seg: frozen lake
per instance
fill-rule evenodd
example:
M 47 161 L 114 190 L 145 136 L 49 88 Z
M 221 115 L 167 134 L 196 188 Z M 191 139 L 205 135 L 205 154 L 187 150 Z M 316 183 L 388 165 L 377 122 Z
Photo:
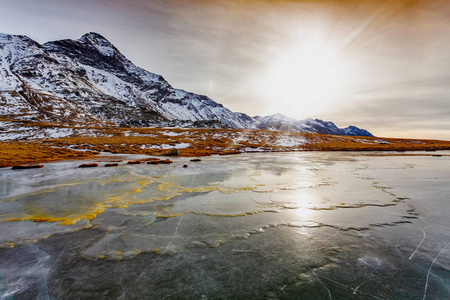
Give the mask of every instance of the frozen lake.
M 313 152 L 309 153 L 269 153 L 206 157 L 200 162 L 190 162 L 188 158 L 175 158 L 173 165 L 121 165 L 115 168 L 78 169 L 79 162 L 46 163 L 43 169 L 21 170 L 0 169 L 0 299 L 7 299 L 234 299 L 238 298 L 285 299 L 450 299 L 450 157 L 448 152 L 422 153 L 418 156 L 410 156 L 406 153 L 391 153 Z

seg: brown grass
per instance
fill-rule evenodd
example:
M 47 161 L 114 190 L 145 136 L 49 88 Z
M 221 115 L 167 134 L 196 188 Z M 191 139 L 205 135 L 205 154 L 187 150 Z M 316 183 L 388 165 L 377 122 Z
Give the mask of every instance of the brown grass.
M 397 139 L 393 138 L 336 136 L 293 132 L 278 132 L 258 130 L 207 129 L 153 128 L 130 128 L 87 126 L 82 128 L 94 131 L 98 137 L 73 136 L 64 138 L 44 140 L 37 142 L 26 142 L 0 143 L 0 168 L 19 164 L 90 158 L 97 152 L 126 153 L 153 155 L 163 155 L 169 151 L 155 148 L 161 145 L 167 145 L 174 146 L 180 143 L 187 143 L 191 145 L 187 148 L 179 149 L 178 154 L 185 157 L 196 157 L 217 154 L 222 155 L 237 154 L 250 151 L 255 149 L 268 152 L 291 151 L 423 151 L 450 150 L 450 141 Z M 55 128 L 70 127 L 66 125 L 62 126 L 51 123 L 27 123 L 22 122 L 20 126 L 31 126 L 41 128 L 51 127 Z M 293 147 L 282 146 L 276 142 L 281 138 L 303 141 L 300 145 Z M 66 149 L 70 146 L 75 149 L 86 149 L 92 152 L 82 152 Z
M 162 155 L 168 150 L 152 149 L 142 149 L 142 145 L 156 145 L 167 144 L 173 146 L 180 143 L 190 143 L 191 147 L 179 150 L 181 156 L 205 156 L 213 154 L 232 154 L 246 152 L 248 148 L 253 149 L 259 148 L 268 151 L 290 151 L 294 149 L 308 151 L 414 151 L 437 150 L 450 150 L 450 141 L 428 140 L 418 140 L 372 137 L 350 137 L 291 132 L 278 132 L 259 130 L 188 129 L 130 128 L 120 130 L 116 128 L 108 134 L 115 134 L 109 137 L 72 137 L 43 141 L 47 144 L 60 147 L 72 146 L 76 148 L 97 151 L 105 151 L 115 153 L 130 153 L 154 155 Z M 281 135 L 296 139 L 302 139 L 306 141 L 300 148 L 279 146 L 275 143 Z M 161 132 L 171 132 L 178 133 L 188 131 L 189 135 L 167 136 Z M 132 134 L 152 135 L 151 137 L 143 136 L 123 136 L 123 130 L 134 132 Z M 228 136 L 245 137 L 245 140 L 236 141 Z M 257 139 L 262 135 L 266 136 L 263 141 Z M 216 135 L 223 135 L 225 136 L 212 137 Z
M 20 142 L 8 143 L 0 142 L 0 168 L 9 167 L 16 165 L 40 163 L 62 160 L 84 159 L 92 157 L 96 154 L 92 152 L 81 152 L 68 149 L 54 148 L 47 145 L 41 145 L 37 143 L 26 143 Z

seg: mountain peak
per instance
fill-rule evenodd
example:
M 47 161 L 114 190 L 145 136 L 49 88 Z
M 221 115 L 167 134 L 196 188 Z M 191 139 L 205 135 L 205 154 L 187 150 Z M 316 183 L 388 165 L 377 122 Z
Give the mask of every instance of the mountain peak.
M 28 37 L 24 35 L 16 35 L 10 34 L 0 33 L 0 43 L 4 44 L 17 43 L 23 43 L 28 44 L 39 45 L 37 42 Z
M 273 119 L 286 120 L 286 119 L 293 120 L 295 119 L 293 119 L 288 117 L 280 113 L 278 113 L 268 116 Z
M 96 44 L 102 46 L 112 46 L 112 45 L 106 38 L 99 34 L 95 32 L 90 32 L 85 34 L 77 41 L 84 43 L 89 43 Z
M 111 45 L 111 43 L 102 35 L 96 32 L 89 32 L 87 33 L 82 35 L 81 38 L 78 39 L 79 42 L 85 43 L 89 41 L 89 42 L 97 44 L 104 44 L 105 42 Z
M 114 46 L 113 44 L 109 42 L 106 38 L 99 34 L 94 32 L 90 32 L 85 34 L 79 39 L 77 41 L 81 43 L 91 45 L 98 49 L 103 55 L 108 56 L 113 56 L 116 51 L 118 51 Z

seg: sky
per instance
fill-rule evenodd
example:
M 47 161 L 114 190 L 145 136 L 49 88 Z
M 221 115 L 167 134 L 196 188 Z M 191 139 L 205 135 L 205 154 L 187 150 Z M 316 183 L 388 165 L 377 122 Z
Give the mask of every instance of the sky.
M 233 111 L 242 112 L 252 116 L 280 113 L 295 119 L 316 118 L 335 122 L 340 127 L 354 125 L 368 130 L 377 136 L 415 138 L 450 139 L 450 6 L 446 0 L 358 0 L 141 0 L 0 0 L 0 32 L 26 35 L 40 43 L 61 39 L 77 39 L 87 32 L 97 32 L 104 36 L 135 64 L 147 70 L 161 75 L 174 87 L 208 96 Z

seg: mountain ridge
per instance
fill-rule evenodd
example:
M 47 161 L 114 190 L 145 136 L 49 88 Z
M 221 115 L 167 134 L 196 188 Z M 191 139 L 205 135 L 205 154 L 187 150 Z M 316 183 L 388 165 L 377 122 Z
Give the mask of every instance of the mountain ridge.
M 57 121 L 63 123 L 87 123 L 122 126 L 167 126 L 220 128 L 281 130 L 330 134 L 372 136 L 370 132 L 353 126 L 338 128 L 334 123 L 315 119 L 296 120 L 280 115 L 250 117 L 243 113 L 233 112 L 206 96 L 174 88 L 160 75 L 152 73 L 137 66 L 129 60 L 110 42 L 99 33 L 89 32 L 76 40 L 66 39 L 41 44 L 23 35 L 0 34 L 0 115 L 5 117 L 37 121 L 42 120 Z

